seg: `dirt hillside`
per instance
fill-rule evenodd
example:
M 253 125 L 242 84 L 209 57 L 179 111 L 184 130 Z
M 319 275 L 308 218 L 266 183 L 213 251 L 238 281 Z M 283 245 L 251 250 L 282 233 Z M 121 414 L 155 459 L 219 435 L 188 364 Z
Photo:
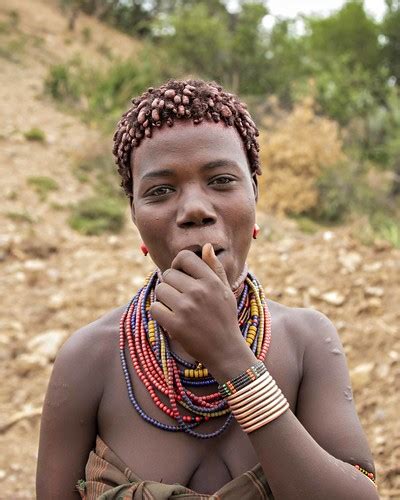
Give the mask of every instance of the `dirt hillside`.
M 62 112 L 43 92 L 43 84 L 50 64 L 65 61 L 76 55 L 101 65 L 108 61 L 101 49 L 105 45 L 116 54 L 134 54 L 138 45 L 127 37 L 82 16 L 73 35 L 66 30 L 66 21 L 50 3 L 33 0 L 2 0 L 0 7 L 0 100 L 1 104 L 0 139 L 0 162 L 3 198 L 0 213 L 0 363 L 1 388 L 0 393 L 0 499 L 33 499 L 41 405 L 55 355 L 62 343 L 73 331 L 111 309 L 127 302 L 152 268 L 152 263 L 137 250 L 140 240 L 131 223 L 119 235 L 82 236 L 68 227 L 69 205 L 87 195 L 92 188 L 79 182 L 73 171 L 76 158 L 105 141 L 111 145 L 111 137 L 105 139 L 96 129 L 87 127 L 77 117 Z M 355 401 L 376 461 L 379 488 L 383 499 L 400 498 L 400 422 L 398 417 L 400 380 L 400 327 L 399 318 L 400 252 L 381 241 L 367 248 L 354 239 L 350 227 L 321 231 L 311 236 L 299 232 L 295 223 L 258 214 L 263 233 L 253 246 L 249 260 L 250 267 L 262 282 L 269 297 L 288 305 L 318 308 L 336 324 L 345 348 L 352 378 Z M 56 180 L 57 187 L 42 197 L 28 180 L 33 176 L 45 176 Z M 26 131 L 38 126 L 44 132 L 45 140 L 34 141 L 26 139 Z M 88 44 L 82 41 L 82 30 L 89 27 L 93 37 Z

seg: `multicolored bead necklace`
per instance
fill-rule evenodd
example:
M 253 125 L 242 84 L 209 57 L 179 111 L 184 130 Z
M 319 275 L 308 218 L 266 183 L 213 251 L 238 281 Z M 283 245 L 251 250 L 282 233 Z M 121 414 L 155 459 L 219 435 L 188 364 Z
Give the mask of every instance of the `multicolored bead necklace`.
M 189 390 L 189 386 L 204 386 L 218 384 L 200 363 L 190 363 L 170 350 L 168 336 L 152 317 L 149 310 L 151 305 L 155 300 L 155 287 L 160 282 L 157 269 L 146 280 L 144 285 L 131 300 L 120 321 L 120 355 L 122 367 L 127 386 L 129 399 L 136 410 L 144 420 L 160 429 L 175 432 L 184 432 L 195 437 L 205 439 L 218 436 L 229 426 L 233 417 L 226 402 L 218 391 L 205 395 L 197 395 Z M 270 344 L 271 336 L 271 319 L 262 286 L 249 271 L 237 296 L 238 306 L 238 320 L 241 332 L 247 343 L 259 360 L 264 360 Z M 146 388 L 156 406 L 177 423 L 175 425 L 163 423 L 148 415 L 141 407 L 136 399 L 127 365 L 125 350 L 126 345 L 136 373 Z M 213 432 L 206 434 L 192 430 L 203 422 L 226 415 L 228 416 L 220 428 Z M 161 400 L 159 394 L 168 397 L 169 406 Z

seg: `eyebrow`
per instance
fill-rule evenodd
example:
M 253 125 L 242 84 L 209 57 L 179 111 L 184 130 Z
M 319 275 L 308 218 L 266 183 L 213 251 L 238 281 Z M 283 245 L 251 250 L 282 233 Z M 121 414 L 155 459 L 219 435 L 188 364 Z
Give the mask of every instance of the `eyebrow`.
M 238 168 L 238 164 L 234 161 L 226 159 L 219 159 L 221 160 L 216 160 L 209 162 L 201 166 L 201 171 L 207 171 L 215 169 L 219 167 L 225 167 L 232 166 Z M 147 173 L 142 176 L 142 180 L 149 178 L 162 177 L 170 177 L 175 175 L 175 171 L 171 169 L 165 169 L 155 170 Z

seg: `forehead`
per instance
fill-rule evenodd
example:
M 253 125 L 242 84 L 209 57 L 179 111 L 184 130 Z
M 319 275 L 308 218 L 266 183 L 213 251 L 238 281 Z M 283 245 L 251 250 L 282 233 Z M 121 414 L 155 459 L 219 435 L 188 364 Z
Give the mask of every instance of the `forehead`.
M 202 164 L 218 160 L 228 160 L 236 162 L 239 166 L 248 171 L 248 164 L 247 157 L 242 140 L 234 127 L 220 123 L 206 122 L 196 125 L 190 120 L 176 121 L 173 127 L 165 126 L 159 129 L 153 129 L 153 135 L 151 139 L 146 138 L 133 152 L 131 163 L 134 178 L 141 177 L 149 168 L 173 166 Z

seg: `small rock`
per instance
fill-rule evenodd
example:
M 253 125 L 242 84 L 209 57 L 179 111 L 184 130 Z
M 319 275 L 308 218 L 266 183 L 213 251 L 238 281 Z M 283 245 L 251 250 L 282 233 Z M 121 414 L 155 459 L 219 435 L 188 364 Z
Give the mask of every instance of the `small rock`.
M 7 475 L 5 470 L 4 469 L 0 469 L 0 480 L 3 480 L 6 476 Z
M 47 363 L 47 359 L 42 356 L 35 354 L 30 354 L 24 353 L 17 357 L 14 361 L 14 368 L 17 374 L 24 376 L 30 373 L 39 371 L 45 367 Z
M 20 271 L 18 272 L 16 272 L 14 276 L 16 281 L 21 283 L 26 281 L 26 276 L 24 272 Z
M 364 388 L 370 381 L 372 377 L 372 372 L 374 368 L 374 363 L 370 362 L 368 363 L 364 363 L 357 365 L 354 369 L 350 370 L 350 374 L 352 383 L 354 389 L 357 390 Z
M 60 281 L 61 275 L 60 271 L 58 269 L 52 268 L 50 268 L 46 270 L 46 273 L 49 278 L 52 282 L 56 282 Z
M 108 243 L 112 246 L 117 246 L 119 244 L 120 240 L 118 236 L 114 235 L 110 235 L 107 240 Z
M 41 260 L 37 259 L 31 259 L 24 262 L 24 267 L 29 270 L 35 271 L 44 270 L 46 266 L 45 262 Z
M 342 320 L 338 320 L 335 324 L 338 331 L 342 331 L 347 327 L 347 323 L 346 322 Z
M 375 272 L 381 269 L 383 264 L 379 261 L 375 261 L 375 262 L 369 264 L 365 264 L 363 267 L 363 271 L 368 272 Z
M 298 290 L 296 288 L 289 286 L 285 288 L 284 291 L 286 295 L 293 297 L 298 295 Z
M 311 287 L 307 289 L 309 295 L 314 298 L 320 298 L 321 293 L 319 289 L 315 287 Z
M 340 306 L 344 303 L 345 299 L 345 296 L 336 291 L 332 291 L 324 293 L 321 296 L 322 300 L 323 300 L 328 303 L 336 306 Z
M 349 272 L 354 272 L 360 265 L 362 261 L 362 258 L 360 254 L 356 252 L 341 252 L 338 258 L 339 261 L 345 269 Z
M 377 373 L 380 378 L 385 379 L 386 379 L 390 372 L 390 367 L 388 364 L 382 363 L 378 365 L 377 369 Z
M 371 287 L 366 287 L 364 290 L 365 295 L 367 296 L 382 297 L 384 293 L 384 289 L 382 287 L 378 287 L 370 286 Z
M 398 361 L 400 357 L 400 355 L 397 351 L 391 350 L 390 352 L 389 350 L 389 354 L 388 352 L 390 358 L 394 361 Z
M 48 304 L 50 308 L 51 309 L 56 310 L 60 309 L 64 306 L 65 302 L 65 294 L 61 292 L 54 294 L 50 297 Z
M 326 231 L 323 233 L 323 237 L 324 241 L 331 241 L 334 237 L 335 236 L 333 232 L 331 231 Z
M 52 330 L 36 336 L 31 339 L 27 344 L 28 349 L 34 354 L 50 362 L 54 360 L 61 346 L 66 339 L 67 333 L 63 330 Z
M 382 304 L 382 300 L 376 297 L 372 297 L 367 300 L 362 302 L 357 308 L 357 314 L 373 311 L 380 308 Z

